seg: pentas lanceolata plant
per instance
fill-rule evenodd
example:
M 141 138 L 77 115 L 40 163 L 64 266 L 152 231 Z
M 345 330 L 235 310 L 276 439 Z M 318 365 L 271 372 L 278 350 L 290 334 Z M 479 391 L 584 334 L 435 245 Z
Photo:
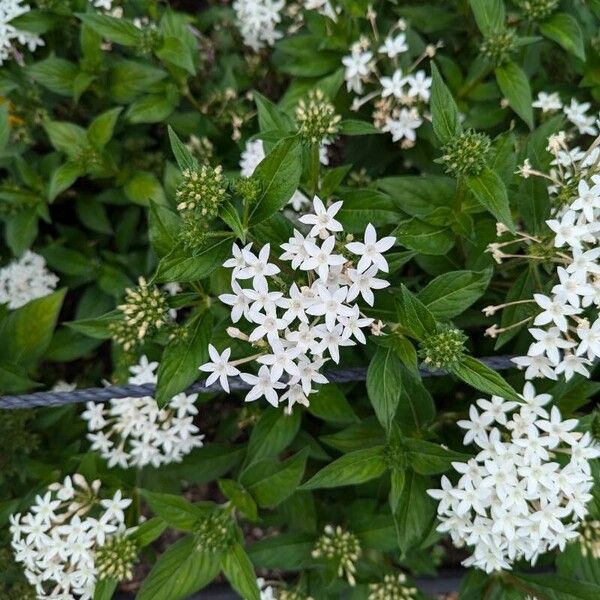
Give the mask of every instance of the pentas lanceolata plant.
M 130 532 L 125 525 L 125 511 L 132 502 L 118 490 L 113 497 L 103 498 L 100 494 L 101 483 L 98 479 L 89 484 L 80 473 L 65 478 L 63 482 L 50 485 L 47 492 L 37 496 L 28 513 L 11 515 L 10 526 L 15 559 L 23 565 L 26 578 L 36 591 L 36 598 L 75 598 L 86 600 L 93 598 L 97 582 L 102 579 L 126 580 L 132 577 L 132 569 L 138 554 L 135 541 L 128 537 Z
M 202 447 L 204 436 L 198 433 L 199 429 L 193 422 L 194 417 L 198 412 L 195 402 L 198 394 L 187 394 L 182 392 L 173 397 L 165 407 L 160 408 L 153 397 L 123 398 L 111 400 L 108 405 L 89 402 L 81 416 L 87 423 L 88 439 L 91 443 L 91 449 L 97 452 L 106 460 L 109 467 L 132 467 L 141 468 L 147 465 L 155 467 L 180 461 L 195 448 Z M 158 363 L 148 361 L 147 356 L 142 356 L 138 364 L 130 367 L 131 375 L 128 379 L 129 384 L 156 384 Z
M 234 324 L 244 320 L 252 326 L 247 334 L 235 327 L 228 328 L 228 334 L 233 338 L 246 341 L 256 349 L 252 356 L 231 360 L 229 347 L 221 352 L 209 345 L 210 360 L 199 368 L 208 373 L 207 386 L 217 381 L 229 393 L 228 377 L 237 376 L 252 386 L 245 399 L 249 402 L 263 397 L 273 406 L 286 401 L 288 411 L 296 404 L 309 405 L 309 397 L 319 385 L 328 381 L 322 370 L 328 360 L 340 363 L 340 348 L 366 342 L 364 330 L 372 326 L 373 320 L 362 313 L 357 300 L 361 299 L 371 306 L 374 301 L 373 291 L 387 287 L 389 283 L 377 276 L 380 271 L 387 274 L 389 267 L 383 254 L 395 244 L 395 238 L 389 236 L 378 239 L 375 228 L 370 224 L 366 227 L 363 242 L 351 241 L 343 237 L 343 227 L 336 217 L 343 204 L 340 200 L 327 207 L 317 196 L 313 200 L 313 212 L 300 216 L 300 222 L 311 227 L 304 236 L 298 229 L 284 245 L 277 264 L 270 259 L 271 247 L 267 244 L 255 252 L 250 243 L 242 248 L 234 244 L 231 257 L 223 265 L 231 270 L 232 293 L 221 295 L 220 300 L 231 307 L 231 319 Z M 257 374 L 243 372 L 237 367 L 255 361 L 259 366 Z M 288 269 L 294 275 L 290 282 L 285 282 Z
M 453 466 L 460 476 L 456 486 L 444 475 L 441 490 L 429 490 L 429 494 L 438 500 L 439 532 L 449 532 L 455 546 L 472 546 L 473 554 L 462 562 L 467 566 L 474 566 L 489 572 L 511 569 L 514 562 L 523 559 L 535 564 L 539 556 L 556 548 L 564 550 L 566 544 L 579 537 L 578 529 L 588 513 L 587 505 L 592 498 L 593 479 L 590 462 L 600 456 L 600 449 L 594 445 L 590 435 L 577 432 L 578 419 L 563 419 L 557 406 L 547 407 L 553 398 L 548 394 L 537 394 L 532 384 L 527 382 L 523 391 L 521 404 L 494 395 L 490 400 L 481 399 L 469 409 L 469 419 L 458 421 L 459 427 L 466 430 L 464 445 L 475 444 L 480 449 L 474 458 L 465 463 L 454 462 Z
M 354 94 L 352 110 L 357 111 L 367 104 L 373 107 L 372 117 L 374 125 L 382 131 L 391 134 L 393 142 L 400 142 L 403 148 L 409 148 L 415 145 L 417 130 L 429 116 L 427 107 L 430 98 L 431 78 L 424 69 L 417 69 L 425 59 L 435 57 L 438 45 L 429 45 L 421 55 L 416 58 L 412 58 L 407 40 L 406 32 L 408 25 L 404 19 L 400 19 L 384 36 L 376 27 L 376 13 L 369 16 L 374 34 L 370 37 L 363 36 L 351 46 L 350 53 L 342 59 L 347 90 Z

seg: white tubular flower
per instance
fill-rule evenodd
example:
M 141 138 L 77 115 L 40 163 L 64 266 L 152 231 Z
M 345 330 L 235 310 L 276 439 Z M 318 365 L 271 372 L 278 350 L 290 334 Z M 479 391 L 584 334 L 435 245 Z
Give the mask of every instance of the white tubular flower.
M 43 39 L 39 36 L 31 32 L 19 29 L 11 23 L 16 18 L 29 12 L 31 9 L 28 4 L 23 4 L 23 0 L 3 0 L 0 4 L 0 66 L 8 59 L 14 59 L 22 65 L 24 64 L 22 55 L 17 47 L 17 43 L 27 47 L 29 51 L 34 51 L 37 47 L 45 45 Z
M 91 450 L 98 452 L 111 468 L 118 466 L 125 469 L 133 467 L 158 466 L 180 461 L 195 448 L 202 446 L 204 437 L 193 422 L 193 418 L 198 411 L 195 405 L 197 394 L 189 395 L 183 392 L 173 397 L 165 407 L 160 409 L 153 397 L 129 398 L 112 399 L 107 405 L 88 403 L 82 417 L 86 422 L 88 430 L 87 438 L 91 443 Z M 158 363 L 149 361 L 142 355 L 138 364 L 130 367 L 131 375 L 128 382 L 134 384 L 156 383 Z
M 393 37 L 390 36 L 386 38 L 383 45 L 379 47 L 379 53 L 385 55 L 389 58 L 393 58 L 398 55 L 407 51 L 408 51 L 408 46 L 406 42 L 406 36 L 404 33 L 400 33 Z
M 469 419 L 457 423 L 467 431 L 465 443 L 475 443 L 481 450 L 467 463 L 453 463 L 454 469 L 461 475 L 457 484 L 453 485 L 448 477 L 442 477 L 440 489 L 428 490 L 429 495 L 438 501 L 439 532 L 449 532 L 453 542 L 458 547 L 466 545 L 472 547 L 473 554 L 462 563 L 490 572 L 510 569 L 515 561 L 526 560 L 534 564 L 539 555 L 556 548 L 563 548 L 566 543 L 578 536 L 577 528 L 588 512 L 585 506 L 592 498 L 590 492 L 593 485 L 589 461 L 600 456 L 600 449 L 591 443 L 591 438 L 576 431 L 577 419 L 563 420 L 557 407 L 553 406 L 549 414 L 544 407 L 552 398 L 545 394 L 537 395 L 529 382 L 523 392 L 524 404 L 505 402 L 499 397 L 476 402 L 485 411 L 481 414 L 471 406 Z M 569 457 L 568 463 L 553 461 L 558 452 Z
M 28 250 L 18 259 L 14 260 L 6 266 L 0 269 L 0 304 L 7 304 L 9 309 L 16 309 L 35 299 L 48 295 L 55 289 L 58 282 L 58 277 L 46 269 L 45 258 Z
M 123 498 L 120 489 L 110 499 L 102 499 L 99 494 L 101 481 L 95 481 L 90 484 L 79 474 L 66 478 L 63 483 L 52 483 L 43 495 L 37 496 L 29 512 L 24 514 L 15 514 L 10 517 L 11 542 L 16 562 L 23 564 L 25 577 L 35 587 L 38 598 L 92 598 L 98 581 L 105 578 L 128 579 L 132 578 L 132 568 L 137 558 L 137 550 L 133 541 L 129 540 L 125 524 L 125 511 L 131 503 L 131 499 Z M 110 555 L 110 564 L 103 549 L 118 546 L 122 552 Z
M 245 44 L 256 52 L 265 47 L 274 45 L 275 41 L 281 38 L 283 34 L 275 28 L 281 21 L 281 12 L 285 5 L 285 0 L 235 0 L 233 7 L 236 14 L 236 22 Z
M 320 385 L 327 383 L 327 379 L 320 371 L 328 360 L 340 362 L 340 348 L 367 342 L 364 330 L 371 327 L 373 320 L 363 315 L 355 300 L 360 296 L 373 306 L 374 298 L 373 290 L 386 288 L 390 283 L 375 277 L 379 267 L 388 266 L 381 253 L 394 244 L 396 238 L 388 237 L 378 240 L 373 226 L 369 225 L 365 234 L 365 244 L 359 244 L 363 260 L 375 263 L 361 271 L 351 260 L 333 250 L 343 247 L 342 225 L 334 218 L 343 205 L 339 201 L 328 208 L 316 197 L 313 204 L 315 211 L 299 220 L 312 228 L 306 236 L 295 230 L 292 237 L 281 246 L 283 253 L 278 257 L 279 261 L 291 261 L 292 277 L 287 268 L 280 271 L 276 264 L 269 262 L 270 246 L 266 245 L 255 254 L 250 245 L 241 250 L 235 244 L 232 249 L 234 256 L 223 264 L 232 269 L 232 294 L 224 294 L 219 298 L 230 307 L 232 322 L 244 320 L 251 325 L 248 335 L 235 328 L 226 329 L 229 335 L 254 345 L 256 352 L 230 363 L 228 348 L 222 355 L 210 345 L 211 362 L 200 368 L 211 373 L 209 383 L 220 381 L 224 391 L 229 392 L 227 377 L 238 374 L 237 366 L 254 361 L 258 373 L 239 373 L 240 378 L 252 387 L 246 397 L 248 402 L 264 397 L 273 407 L 285 402 L 287 413 L 297 404 L 308 406 L 310 394 Z M 242 288 L 238 282 L 252 279 L 253 288 Z
M 369 223 L 365 229 L 364 243 L 356 242 L 351 242 L 346 244 L 346 248 L 351 252 L 361 257 L 358 263 L 358 272 L 364 272 L 372 263 L 380 270 L 387 273 L 389 269 L 387 261 L 383 256 L 383 252 L 387 251 L 394 245 L 396 241 L 394 237 L 384 237 L 378 241 L 376 231 L 372 224 Z

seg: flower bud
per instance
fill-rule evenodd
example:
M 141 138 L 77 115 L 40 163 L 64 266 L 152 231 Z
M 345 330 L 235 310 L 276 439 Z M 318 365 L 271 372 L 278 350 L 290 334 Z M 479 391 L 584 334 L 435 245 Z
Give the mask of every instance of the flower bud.
M 321 143 L 324 139 L 337 133 L 338 129 L 338 124 L 341 119 L 339 115 L 335 114 L 335 108 L 320 89 L 316 89 L 309 92 L 307 100 L 300 100 L 296 109 L 296 120 L 299 127 L 301 136 L 307 141 L 313 143 Z
M 440 161 L 443 164 L 445 171 L 454 177 L 478 175 L 482 171 L 486 164 L 491 148 L 491 142 L 489 137 L 485 134 L 476 132 L 473 130 L 467 130 L 454 138 L 449 142 L 443 146 L 443 154 Z
M 446 325 L 440 327 L 436 333 L 424 339 L 420 344 L 419 355 L 427 366 L 433 368 L 446 370 L 458 364 L 465 353 L 465 343 L 467 336 L 460 330 L 451 326 Z

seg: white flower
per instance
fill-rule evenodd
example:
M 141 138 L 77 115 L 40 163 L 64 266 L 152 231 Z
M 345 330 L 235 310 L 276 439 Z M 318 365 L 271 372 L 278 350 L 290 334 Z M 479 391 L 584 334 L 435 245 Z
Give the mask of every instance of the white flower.
M 266 365 L 262 365 L 259 370 L 257 375 L 245 373 L 241 373 L 241 379 L 252 386 L 245 398 L 246 403 L 253 401 L 263 396 L 272 406 L 277 407 L 279 399 L 276 389 L 283 389 L 285 386 L 281 383 L 277 379 Z
M 335 236 L 328 236 L 322 243 L 320 247 L 314 242 L 310 240 L 306 240 L 304 244 L 305 249 L 308 256 L 299 267 L 303 270 L 313 270 L 317 272 L 320 279 L 327 282 L 330 267 L 341 266 L 346 262 L 344 256 L 332 253 L 335 245 Z
M 576 248 L 581 248 L 581 238 L 586 231 L 583 227 L 575 224 L 577 217 L 577 213 L 572 210 L 568 210 L 563 216 L 561 220 L 555 219 L 545 221 L 549 227 L 555 234 L 554 246 L 558 248 L 567 245 Z
M 19 308 L 32 300 L 43 297 L 49 294 L 56 288 L 58 277 L 47 270 L 44 258 L 28 250 L 18 259 L 13 261 L 0 270 L 0 304 L 7 304 L 9 309 Z
M 200 366 L 199 369 L 210 374 L 206 381 L 206 386 L 212 385 L 215 381 L 219 380 L 221 387 L 229 394 L 229 388 L 228 377 L 233 377 L 239 375 L 239 370 L 228 362 L 231 354 L 231 348 L 226 348 L 220 355 L 212 344 L 209 344 L 208 349 L 210 358 L 212 362 L 208 362 Z
M 582 355 L 587 354 L 589 359 L 600 358 L 600 319 L 596 319 L 590 328 L 589 323 L 577 327 L 577 335 L 581 341 L 577 348 L 577 355 Z
M 351 49 L 351 54 L 343 57 L 342 62 L 345 68 L 344 75 L 348 91 L 353 91 L 358 94 L 362 94 L 363 90 L 363 82 L 369 75 L 372 69 L 370 62 L 373 57 L 372 52 L 364 51 L 359 44 L 354 44 Z
M 512 403 L 503 408 L 501 398 L 493 397 L 491 402 L 479 399 L 478 404 L 484 408 L 487 419 L 471 406 L 469 420 L 460 422 L 470 439 L 482 449 L 466 463 L 451 463 L 461 478 L 454 487 L 445 475 L 441 480 L 441 489 L 428 490 L 428 494 L 438 501 L 439 532 L 449 532 L 456 547 L 470 546 L 473 554 L 462 563 L 466 566 L 474 566 L 489 572 L 510 569 L 514 561 L 525 560 L 533 564 L 539 555 L 557 547 L 564 547 L 565 543 L 577 535 L 575 531 L 579 523 L 587 514 L 586 504 L 593 498 L 589 492 L 593 483 L 589 462 L 600 454 L 600 450 L 591 444 L 591 438 L 574 431 L 578 424 L 577 419 L 563 421 L 558 409 L 553 407 L 548 421 L 537 414 L 548 416 L 543 406 L 551 400 L 550 396 L 537 393 L 529 382 L 522 393 L 527 404 Z M 572 456 L 570 462 L 554 462 L 554 454 L 558 452 Z M 505 419 L 512 412 L 510 420 Z
M 173 397 L 165 407 L 160 410 L 155 400 L 151 397 L 113 399 L 107 405 L 88 403 L 81 417 L 86 421 L 89 433 L 87 437 L 91 444 L 91 449 L 98 452 L 107 462 L 109 467 L 118 466 L 125 469 L 134 466 L 142 467 L 150 464 L 156 467 L 173 462 L 178 462 L 194 448 L 201 447 L 204 436 L 199 434 L 197 426 L 193 424 L 191 417 L 198 413 L 194 404 L 198 395 L 181 393 Z M 149 383 L 156 384 L 158 363 L 149 361 L 142 355 L 138 364 L 129 368 L 132 374 L 128 381 L 137 385 Z M 58 495 L 67 493 L 68 488 L 64 485 Z
M 389 58 L 393 58 L 398 55 L 407 51 L 409 46 L 406 43 L 406 36 L 404 33 L 400 33 L 393 37 L 388 36 L 385 40 L 383 45 L 379 48 L 379 54 L 385 54 Z
M 242 251 L 246 266 L 240 269 L 236 274 L 236 278 L 241 279 L 253 278 L 253 283 L 256 287 L 257 282 L 266 284 L 266 277 L 279 273 L 280 269 L 274 264 L 269 262 L 270 248 L 270 244 L 266 244 L 259 252 L 258 257 L 251 252 L 247 247 Z
M 388 117 L 382 129 L 382 131 L 391 133 L 394 142 L 399 141 L 405 138 L 410 141 L 415 141 L 416 137 L 415 130 L 419 128 L 423 122 L 419 115 L 419 112 L 414 108 L 408 109 L 402 108 L 399 113 L 398 117 L 394 118 Z
M 259 163 L 264 159 L 265 155 L 263 141 L 261 139 L 246 142 L 245 148 L 241 155 L 240 164 L 240 169 L 242 177 L 250 177 L 254 172 Z
M 578 128 L 580 134 L 597 135 L 597 130 L 594 125 L 596 120 L 595 116 L 588 116 L 587 112 L 591 106 L 590 103 L 578 103 L 575 99 L 571 99 L 570 105 L 562 107 L 565 115 L 566 115 L 568 120 Z
M 404 85 L 408 82 L 400 68 L 394 71 L 391 77 L 380 77 L 380 83 L 382 87 L 382 92 L 381 94 L 383 98 L 390 96 L 393 96 L 398 99 L 404 97 Z
M 600 183 L 596 183 L 590 187 L 586 181 L 583 179 L 579 181 L 578 188 L 578 195 L 574 202 L 571 205 L 571 210 L 576 211 L 582 211 L 588 222 L 592 223 L 595 219 L 595 213 L 600 207 Z
M 551 94 L 542 91 L 538 93 L 537 99 L 531 104 L 535 108 L 540 108 L 544 113 L 562 109 L 563 106 L 558 93 L 557 92 L 549 93 Z
M 353 253 L 360 256 L 357 268 L 359 272 L 364 272 L 373 263 L 378 269 L 387 273 L 389 269 L 388 264 L 382 253 L 388 250 L 395 244 L 396 237 L 385 237 L 378 240 L 376 230 L 370 222 L 365 229 L 364 243 L 358 242 L 351 242 L 346 244 L 346 248 Z
M 430 90 L 432 83 L 432 79 L 426 75 L 425 71 L 419 70 L 413 75 L 409 75 L 406 80 L 409 87 L 408 91 L 408 95 L 412 97 L 416 97 L 425 102 L 428 102 L 430 97 Z
M 236 23 L 243 38 L 244 43 L 256 52 L 266 46 L 273 46 L 276 40 L 282 37 L 282 33 L 275 28 L 281 21 L 281 12 L 285 5 L 285 0 L 235 0 L 232 5 L 236 15 Z
M 327 209 L 321 200 L 316 195 L 313 199 L 313 206 L 314 214 L 303 215 L 300 219 L 302 223 L 313 226 L 309 234 L 311 236 L 326 236 L 328 232 L 339 232 L 343 230 L 341 223 L 334 218 L 341 208 L 343 203 L 340 201 L 332 203 Z
M 333 292 L 322 285 L 318 287 L 319 302 L 315 302 L 305 311 L 311 315 L 324 316 L 326 326 L 329 331 L 333 331 L 339 316 L 352 316 L 352 309 L 345 304 L 347 293 L 347 288 L 343 287 Z
M 368 305 L 373 306 L 374 302 L 374 295 L 372 290 L 384 289 L 390 285 L 388 281 L 374 277 L 378 271 L 377 265 L 373 265 L 362 272 L 356 269 L 348 269 L 348 277 L 351 282 L 348 292 L 347 300 L 352 301 L 360 295 Z
M 0 66 L 6 59 L 13 58 L 23 65 L 23 59 L 16 44 L 20 44 L 26 46 L 30 51 L 34 51 L 38 46 L 44 46 L 44 42 L 41 37 L 28 31 L 18 29 L 15 25 L 11 23 L 14 19 L 32 10 L 28 4 L 22 4 L 23 0 L 2 0 L 0 3 Z
M 536 341 L 529 348 L 528 355 L 535 356 L 541 354 L 546 354 L 551 361 L 557 365 L 560 359 L 559 349 L 565 349 L 574 347 L 576 343 L 563 339 L 559 327 L 553 327 L 548 330 L 544 330 L 536 328 L 530 328 L 529 331 Z
M 534 321 L 534 325 L 545 325 L 553 322 L 561 332 L 566 332 L 568 327 L 567 316 L 571 316 L 580 313 L 580 309 L 574 307 L 566 303 L 566 300 L 558 296 L 551 298 L 542 294 L 534 294 L 535 302 L 544 310 L 537 315 Z

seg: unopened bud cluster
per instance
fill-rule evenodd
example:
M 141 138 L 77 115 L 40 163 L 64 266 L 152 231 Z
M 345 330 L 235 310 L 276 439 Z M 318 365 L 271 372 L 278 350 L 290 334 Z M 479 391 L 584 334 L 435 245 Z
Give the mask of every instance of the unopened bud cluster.
M 230 516 L 227 512 L 221 510 L 217 510 L 205 516 L 197 523 L 193 533 L 198 550 L 209 552 L 217 552 L 225 550 L 230 545 L 233 540 L 233 522 Z
M 442 326 L 436 333 L 424 339 L 420 344 L 419 355 L 427 366 L 439 369 L 448 369 L 458 364 L 463 356 L 465 351 L 465 343 L 467 336 L 460 330 L 450 326 Z
M 338 577 L 345 577 L 348 582 L 351 586 L 355 586 L 355 582 L 356 563 L 361 554 L 361 550 L 360 543 L 357 536 L 339 526 L 335 527 L 328 525 L 324 529 L 323 535 L 318 539 L 312 552 L 312 557 L 323 559 L 333 565 L 337 571 Z
M 486 135 L 472 130 L 467 130 L 454 138 L 443 147 L 443 154 L 441 158 L 445 171 L 454 177 L 478 175 L 482 171 L 486 164 L 490 152 L 491 144 L 490 138 Z
M 559 0 L 519 0 L 518 4 L 528 19 L 537 21 L 546 19 L 548 17 L 558 8 Z
M 320 89 L 310 90 L 307 100 L 300 100 L 296 109 L 296 120 L 303 138 L 312 143 L 320 143 L 325 139 L 336 134 L 338 130 L 338 124 L 341 119 L 341 117 L 335 113 L 335 108 Z
M 214 167 L 203 165 L 196 169 L 185 169 L 182 173 L 182 181 L 176 190 L 177 208 L 183 220 L 182 237 L 184 244 L 189 248 L 196 248 L 203 242 L 209 229 L 209 224 L 218 214 L 221 206 L 226 196 L 226 187 L 224 183 L 221 166 Z
M 592 520 L 590 521 L 584 521 L 581 527 L 579 540 L 581 552 L 584 557 L 590 556 L 595 559 L 600 559 L 600 520 Z
M 133 576 L 133 568 L 138 556 L 138 551 L 137 544 L 131 539 L 125 535 L 117 535 L 107 539 L 106 543 L 97 550 L 95 556 L 96 565 L 99 579 L 115 579 L 121 581 L 131 580 Z
M 499 66 L 508 61 L 515 47 L 515 34 L 513 30 L 503 30 L 493 34 L 485 39 L 480 46 L 480 53 L 495 66 Z
M 389 574 L 385 576 L 382 582 L 369 585 L 369 592 L 368 600 L 411 600 L 417 598 L 417 589 L 407 585 L 407 578 L 402 572 L 396 576 Z
M 130 288 L 126 290 L 125 302 L 117 307 L 124 315 L 124 320 L 111 325 L 111 333 L 114 339 L 128 352 L 136 343 L 140 343 L 148 335 L 159 329 L 169 321 L 168 304 L 165 294 L 155 286 L 149 286 L 144 278 L 140 277 L 137 288 Z
M 149 23 L 140 28 L 140 35 L 136 45 L 136 54 L 143 57 L 151 55 L 154 50 L 161 44 L 161 35 L 157 26 L 153 23 Z

